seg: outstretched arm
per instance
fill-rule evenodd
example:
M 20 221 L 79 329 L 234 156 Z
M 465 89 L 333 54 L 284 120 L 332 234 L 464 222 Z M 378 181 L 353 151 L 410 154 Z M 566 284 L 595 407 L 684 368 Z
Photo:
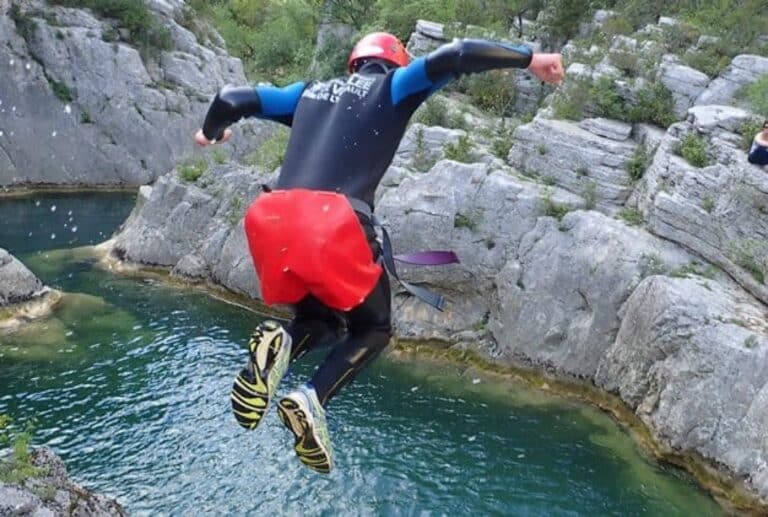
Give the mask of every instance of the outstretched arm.
M 232 133 L 226 128 L 244 117 L 254 116 L 286 123 L 292 117 L 305 86 L 304 82 L 297 82 L 283 88 L 264 86 L 252 87 L 248 86 L 242 87 L 226 86 L 219 91 L 211 103 L 202 128 L 196 135 L 195 140 L 201 145 L 206 145 L 218 141 L 226 141 Z
M 393 80 L 393 102 L 397 103 L 409 95 L 422 91 L 434 91 L 462 75 L 506 68 L 526 68 L 542 80 L 553 83 L 559 83 L 563 75 L 562 60 L 560 54 L 534 54 L 530 48 L 525 46 L 514 46 L 502 43 L 475 39 L 454 40 L 456 41 L 442 46 L 425 57 L 416 59 L 406 67 L 396 70 Z

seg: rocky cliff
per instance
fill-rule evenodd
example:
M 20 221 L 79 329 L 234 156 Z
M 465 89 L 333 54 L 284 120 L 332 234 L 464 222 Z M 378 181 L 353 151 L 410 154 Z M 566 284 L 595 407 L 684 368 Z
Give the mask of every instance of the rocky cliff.
M 52 5 L 40 0 L 2 0 L 0 4 L 0 172 L 0 187 L 33 184 L 77 185 L 140 185 L 154 180 L 192 152 L 191 136 L 201 124 L 208 104 L 217 89 L 225 84 L 246 84 L 241 62 L 225 53 L 223 41 L 212 31 L 193 23 L 185 17 L 185 3 L 180 0 L 153 0 L 147 3 L 165 37 L 164 48 L 154 48 L 152 42 L 141 45 L 120 20 L 97 17 L 92 11 Z M 247 138 L 239 138 L 232 151 L 242 154 L 257 145 L 269 130 L 265 125 L 252 122 L 241 127 Z
M 19 483 L 8 483 L 0 481 L 0 516 L 34 516 L 38 517 L 71 516 L 89 516 L 94 517 L 127 515 L 119 503 L 106 497 L 92 493 L 71 480 L 61 459 L 45 447 L 32 452 L 30 465 L 38 472 Z M 0 462 L 5 461 L 0 457 Z
M 683 119 L 666 129 L 650 123 L 636 123 L 591 116 L 577 120 L 555 119 L 552 108 L 543 109 L 531 122 L 517 126 L 509 153 L 500 157 L 493 143 L 500 129 L 494 120 L 475 116 L 470 131 L 412 124 L 379 190 L 377 214 L 388 225 L 398 250 L 455 249 L 463 263 L 436 269 L 402 269 L 405 277 L 443 292 L 450 301 L 449 309 L 441 314 L 398 291 L 395 296 L 396 335 L 419 340 L 436 339 L 479 352 L 492 361 L 507 365 L 535 367 L 562 377 L 584 380 L 619 396 L 647 426 L 655 440 L 668 451 L 698 457 L 746 486 L 753 496 L 768 504 L 768 386 L 765 264 L 766 226 L 763 208 L 768 205 L 768 176 L 746 161 L 739 127 L 755 115 L 737 107 L 702 104 L 706 91 L 724 91 L 719 82 L 734 82 L 745 56 L 739 56 L 720 76 L 695 83 L 684 78 L 692 72 L 659 62 L 668 78 Z M 211 281 L 258 299 L 258 282 L 246 250 L 241 217 L 262 183 L 271 182 L 275 173 L 229 164 L 207 170 L 195 183 L 184 182 L 176 171 L 143 188 L 141 199 L 122 232 L 109 245 L 115 256 L 131 262 L 165 266 L 180 276 Z M 695 167 L 680 155 L 681 143 L 689 133 L 704 141 L 708 163 Z M 455 152 L 463 138 L 471 143 L 468 153 Z M 572 65 L 569 76 L 589 68 Z

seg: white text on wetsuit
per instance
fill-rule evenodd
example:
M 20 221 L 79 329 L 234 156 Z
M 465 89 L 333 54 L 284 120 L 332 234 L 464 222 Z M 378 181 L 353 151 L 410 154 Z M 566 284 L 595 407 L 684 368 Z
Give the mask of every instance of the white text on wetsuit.
M 339 79 L 335 79 L 325 82 L 315 83 L 305 90 L 302 96 L 307 98 L 321 101 L 325 101 L 336 104 L 344 93 L 349 93 L 361 99 L 367 96 L 371 87 L 375 81 L 375 77 L 367 77 L 355 74 L 346 81 Z

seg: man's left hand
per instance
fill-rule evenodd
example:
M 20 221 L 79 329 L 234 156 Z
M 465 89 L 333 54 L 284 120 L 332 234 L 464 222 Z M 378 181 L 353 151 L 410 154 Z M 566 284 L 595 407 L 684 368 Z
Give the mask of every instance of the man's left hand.
M 540 54 L 534 53 L 528 69 L 532 74 L 541 80 L 551 84 L 557 85 L 561 83 L 564 76 L 564 72 L 561 54 L 557 53 L 545 54 Z

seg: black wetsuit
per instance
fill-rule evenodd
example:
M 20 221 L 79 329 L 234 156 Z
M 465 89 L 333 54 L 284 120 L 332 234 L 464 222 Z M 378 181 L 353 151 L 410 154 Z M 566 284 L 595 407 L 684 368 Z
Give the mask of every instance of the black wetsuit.
M 480 40 L 457 40 L 404 67 L 392 69 L 378 68 L 375 62 L 348 77 L 323 82 L 295 83 L 284 88 L 264 87 L 224 88 L 214 100 L 203 127 L 204 136 L 212 140 L 220 137 L 227 126 L 245 116 L 256 116 L 277 121 L 292 127 L 291 135 L 276 187 L 280 189 L 302 188 L 338 192 L 367 202 L 372 208 L 375 190 L 391 162 L 412 114 L 429 95 L 459 75 L 509 67 L 527 68 L 532 57 L 530 49 Z M 388 277 L 384 272 L 377 285 L 362 304 L 347 312 L 333 311 L 310 295 L 295 306 L 296 315 L 287 328 L 293 339 L 293 360 L 320 344 L 330 344 L 334 347 L 314 375 L 311 381 L 323 405 L 387 346 L 391 335 L 391 303 Z M 365 216 L 360 215 L 362 225 L 377 258 L 380 252 L 372 226 Z

